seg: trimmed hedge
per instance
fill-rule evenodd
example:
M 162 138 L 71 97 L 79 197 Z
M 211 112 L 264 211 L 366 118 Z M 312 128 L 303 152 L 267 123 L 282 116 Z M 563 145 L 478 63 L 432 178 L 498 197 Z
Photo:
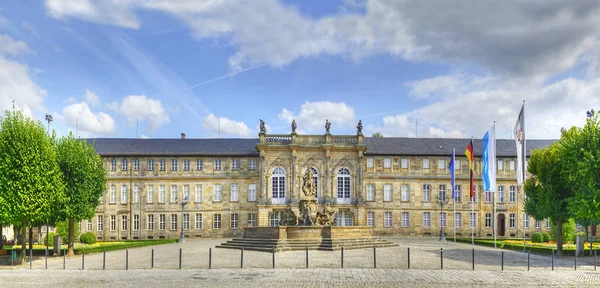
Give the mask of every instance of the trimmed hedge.
M 87 248 L 80 247 L 74 250 L 76 255 L 82 254 L 82 251 L 85 251 L 86 254 L 92 253 L 96 253 L 106 251 L 110 251 L 141 247 L 156 245 L 163 244 L 176 243 L 180 239 L 161 239 L 157 240 L 139 240 L 123 241 L 126 243 L 121 243 L 113 245 L 98 246 L 92 247 L 85 247 Z M 103 243 L 102 241 L 97 243 Z
M 547 232 L 542 232 L 543 242 L 549 242 L 550 240 L 550 234 Z
M 84 244 L 93 244 L 97 242 L 96 234 L 92 232 L 85 232 L 87 233 L 83 233 L 80 237 L 80 242 Z
M 54 238 L 56 235 L 56 233 L 55 232 L 51 232 L 47 234 L 47 237 L 44 237 L 44 245 L 46 245 L 50 247 L 53 247 L 54 245 Z
M 531 241 L 534 243 L 541 243 L 543 242 L 543 238 L 542 233 L 538 232 L 537 232 L 533 233 L 533 234 L 531 238 Z

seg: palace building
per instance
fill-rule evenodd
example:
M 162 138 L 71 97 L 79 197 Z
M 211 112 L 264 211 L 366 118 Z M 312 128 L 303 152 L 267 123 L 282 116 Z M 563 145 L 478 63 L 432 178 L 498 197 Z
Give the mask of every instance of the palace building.
M 360 132 L 356 135 L 331 135 L 267 134 L 262 131 L 256 139 L 186 139 L 185 134 L 179 139 L 130 139 L 108 138 L 87 139 L 104 161 L 108 177 L 107 187 L 93 218 L 80 223 L 82 232 L 93 231 L 101 240 L 178 238 L 182 227 L 186 237 L 232 237 L 242 235 L 244 227 L 278 225 L 283 210 L 290 204 L 296 213 L 305 169 L 312 169 L 319 203 L 328 203 L 339 210 L 335 221 L 338 226 L 370 226 L 374 235 L 424 236 L 439 235 L 441 225 L 448 236 L 470 237 L 472 230 L 476 237 L 491 237 L 493 233 L 493 201 L 496 201 L 497 237 L 523 237 L 523 228 L 527 237 L 536 231 L 550 231 L 548 219 L 533 219 L 523 213 L 523 191 L 516 181 L 516 149 L 514 140 L 497 140 L 497 195 L 481 190 L 481 140 L 474 140 L 476 193 L 474 199 L 469 198 L 469 169 L 464 150 L 471 139 L 422 138 L 365 138 Z M 448 165 L 454 148 L 456 152 L 456 197 L 441 208 L 437 201 L 439 195 L 450 197 L 452 190 Z M 527 140 L 528 152 L 551 144 L 553 140 Z

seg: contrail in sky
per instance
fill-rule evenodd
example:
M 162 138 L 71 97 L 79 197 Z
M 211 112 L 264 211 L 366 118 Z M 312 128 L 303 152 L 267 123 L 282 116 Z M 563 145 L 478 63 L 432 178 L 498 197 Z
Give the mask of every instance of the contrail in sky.
M 218 81 L 235 75 L 244 72 L 258 68 L 265 66 L 267 64 L 259 64 L 261 65 L 257 65 L 246 68 L 239 71 L 230 73 L 219 77 L 202 82 L 191 86 L 185 89 L 184 92 L 195 88 L 200 86 Z

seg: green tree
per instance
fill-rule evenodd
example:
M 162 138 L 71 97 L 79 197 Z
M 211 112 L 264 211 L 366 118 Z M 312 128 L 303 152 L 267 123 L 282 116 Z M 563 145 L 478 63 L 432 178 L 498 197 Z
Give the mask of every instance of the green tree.
M 553 223 L 556 227 L 556 233 L 557 249 L 558 255 L 562 255 L 563 234 L 562 231 L 563 223 L 572 216 L 567 209 L 568 201 L 573 195 L 573 189 L 568 185 L 568 181 L 561 172 L 564 168 L 564 161 L 561 160 L 561 153 L 562 149 L 559 143 L 554 143 L 548 147 L 536 150 L 532 154 L 528 162 L 528 171 L 532 176 L 525 181 L 524 190 L 526 195 L 525 204 L 525 212 L 537 219 L 550 218 Z
M 372 137 L 377 138 L 382 138 L 384 137 L 382 133 L 381 132 L 377 132 L 373 134 L 372 133 Z
M 68 257 L 74 256 L 74 224 L 84 219 L 89 219 L 93 217 L 96 208 L 99 204 L 99 198 L 104 194 L 106 179 L 106 174 L 101 157 L 97 154 L 91 144 L 83 140 L 75 138 L 72 133 L 65 137 L 61 138 L 58 144 L 58 162 L 66 185 L 65 189 L 66 197 L 61 210 L 68 222 Z
M 64 198 L 64 184 L 56 158 L 53 140 L 47 135 L 42 123 L 25 116 L 22 111 L 13 109 L 12 111 L 6 111 L 0 121 L 0 172 L 0 219 L 7 222 L 2 224 L 15 224 L 22 227 L 22 258 L 26 253 L 24 238 L 27 228 L 47 220 L 51 217 L 53 206 L 58 206 Z

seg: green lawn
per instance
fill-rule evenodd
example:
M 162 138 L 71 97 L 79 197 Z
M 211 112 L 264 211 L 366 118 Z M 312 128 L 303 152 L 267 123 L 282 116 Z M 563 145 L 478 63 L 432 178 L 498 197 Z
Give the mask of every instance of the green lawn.
M 551 254 L 556 248 L 556 243 L 552 241 L 545 243 L 534 243 L 530 241 L 526 241 L 525 250 L 539 254 Z M 497 248 L 518 251 L 523 251 L 523 240 L 513 239 L 497 239 L 496 244 Z M 571 243 L 563 243 L 563 254 L 566 256 L 573 256 L 576 250 L 575 245 Z M 481 239 L 474 239 L 474 243 L 481 246 L 494 247 L 494 239 L 479 238 Z M 472 243 L 471 238 L 457 238 L 456 241 L 464 243 Z M 593 249 L 596 250 L 600 249 L 600 243 L 594 241 Z M 585 250 L 589 252 L 589 242 L 585 242 Z M 455 241 L 452 238 L 448 238 L 448 241 Z
M 147 246 L 163 244 L 174 243 L 178 241 L 178 239 L 160 239 L 156 240 L 142 240 L 120 241 L 107 241 L 98 242 L 94 244 L 89 244 L 75 243 L 75 254 L 81 254 L 84 250 L 86 254 L 91 253 L 95 253 L 105 251 L 121 250 L 124 249 Z M 45 245 L 33 245 L 33 253 L 36 255 L 44 255 L 46 247 Z M 4 246 L 4 250 L 14 250 L 21 251 L 21 245 L 15 245 L 13 246 Z M 67 249 L 67 244 L 61 245 L 61 249 Z M 49 250 L 52 250 L 52 247 L 48 247 Z

